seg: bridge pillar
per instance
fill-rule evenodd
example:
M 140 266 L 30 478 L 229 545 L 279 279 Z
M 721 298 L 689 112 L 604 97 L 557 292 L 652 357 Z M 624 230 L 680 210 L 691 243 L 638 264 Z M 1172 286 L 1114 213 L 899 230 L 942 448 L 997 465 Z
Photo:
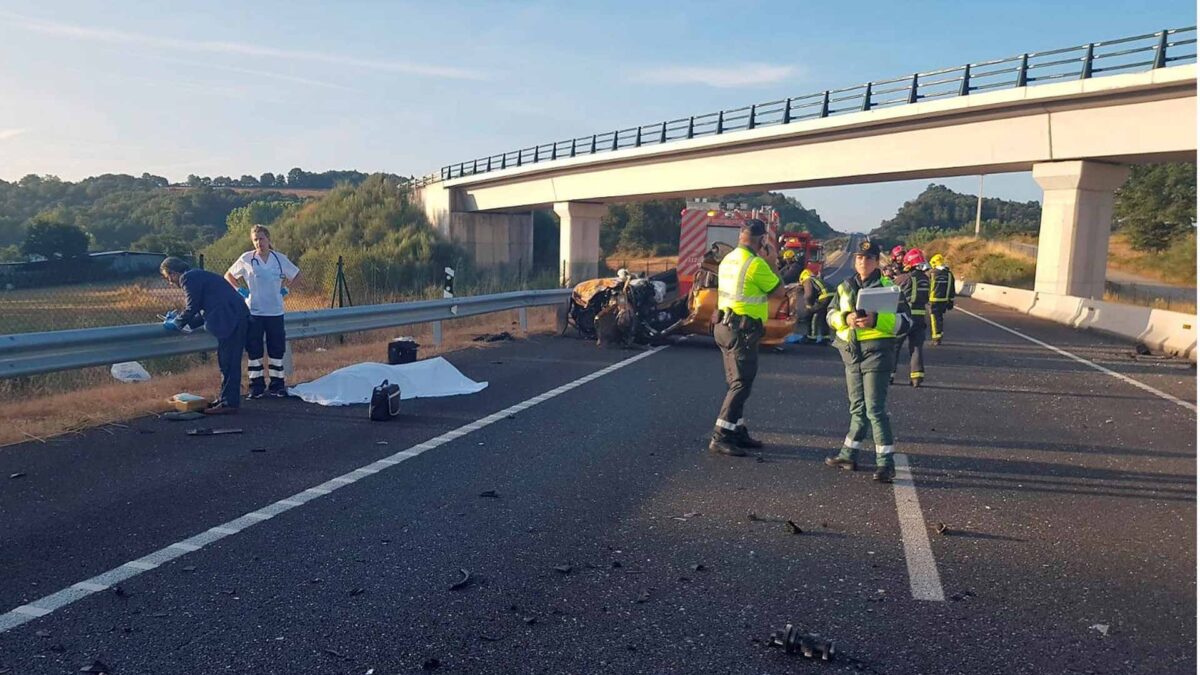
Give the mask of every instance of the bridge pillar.
M 554 210 L 560 220 L 560 274 L 565 276 L 565 285 L 570 286 L 597 277 L 600 252 L 599 236 L 601 219 L 607 212 L 607 206 L 603 204 L 579 202 L 559 202 L 554 204 Z
M 1104 293 L 1108 242 L 1111 228 L 1115 190 L 1123 184 L 1129 173 L 1129 167 L 1092 161 L 1065 161 L 1034 164 L 1032 177 L 1044 190 L 1035 283 L 1035 291 L 1088 298 L 1102 298 Z

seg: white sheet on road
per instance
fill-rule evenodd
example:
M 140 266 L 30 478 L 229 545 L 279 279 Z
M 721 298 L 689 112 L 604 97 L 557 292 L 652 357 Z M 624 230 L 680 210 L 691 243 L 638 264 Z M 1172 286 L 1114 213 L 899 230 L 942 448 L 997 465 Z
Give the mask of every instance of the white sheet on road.
M 342 368 L 310 382 L 297 385 L 289 388 L 289 393 L 307 402 L 321 405 L 334 406 L 369 403 L 373 388 L 386 379 L 391 383 L 399 385 L 402 399 L 440 397 L 475 393 L 487 387 L 488 382 L 476 382 L 468 378 L 441 356 L 407 364 L 393 365 L 378 363 L 360 363 Z

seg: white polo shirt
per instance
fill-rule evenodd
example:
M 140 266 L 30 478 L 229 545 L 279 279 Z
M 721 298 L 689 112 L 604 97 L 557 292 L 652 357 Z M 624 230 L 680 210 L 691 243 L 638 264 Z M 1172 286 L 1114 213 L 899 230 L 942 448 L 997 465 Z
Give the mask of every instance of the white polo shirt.
M 253 316 L 279 316 L 284 314 L 284 303 L 280 291 L 284 280 L 292 280 L 298 275 L 299 269 L 283 254 L 272 250 L 265 260 L 259 257 L 256 251 L 252 250 L 241 255 L 228 269 L 228 274 L 236 278 L 245 280 L 251 295 L 246 301 Z

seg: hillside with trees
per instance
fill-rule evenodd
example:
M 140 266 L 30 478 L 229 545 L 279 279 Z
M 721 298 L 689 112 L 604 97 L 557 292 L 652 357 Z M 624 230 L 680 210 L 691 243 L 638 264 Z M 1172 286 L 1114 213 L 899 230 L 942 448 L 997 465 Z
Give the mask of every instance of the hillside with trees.
M 943 185 L 931 184 L 914 199 L 904 203 L 893 218 L 882 221 L 880 226 L 870 233 L 872 237 L 888 245 L 903 243 L 912 238 L 924 239 L 968 231 L 973 234 L 978 200 L 976 195 L 958 193 Z M 1037 232 L 1040 226 L 1041 206 L 1037 201 L 1022 202 L 988 197 L 983 198 L 981 229 L 990 236 Z

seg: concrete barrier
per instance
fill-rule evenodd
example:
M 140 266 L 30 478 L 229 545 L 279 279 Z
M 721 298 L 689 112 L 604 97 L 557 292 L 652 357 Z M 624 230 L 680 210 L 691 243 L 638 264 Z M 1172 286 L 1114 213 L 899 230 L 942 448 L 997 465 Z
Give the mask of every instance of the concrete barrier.
M 958 294 L 988 303 L 1005 307 L 1033 316 L 1082 329 L 1093 330 L 1134 340 L 1145 345 L 1154 351 L 1187 358 L 1193 362 L 1197 362 L 1197 319 L 1195 315 L 1070 296 L 1065 296 L 960 280 L 958 284 Z

